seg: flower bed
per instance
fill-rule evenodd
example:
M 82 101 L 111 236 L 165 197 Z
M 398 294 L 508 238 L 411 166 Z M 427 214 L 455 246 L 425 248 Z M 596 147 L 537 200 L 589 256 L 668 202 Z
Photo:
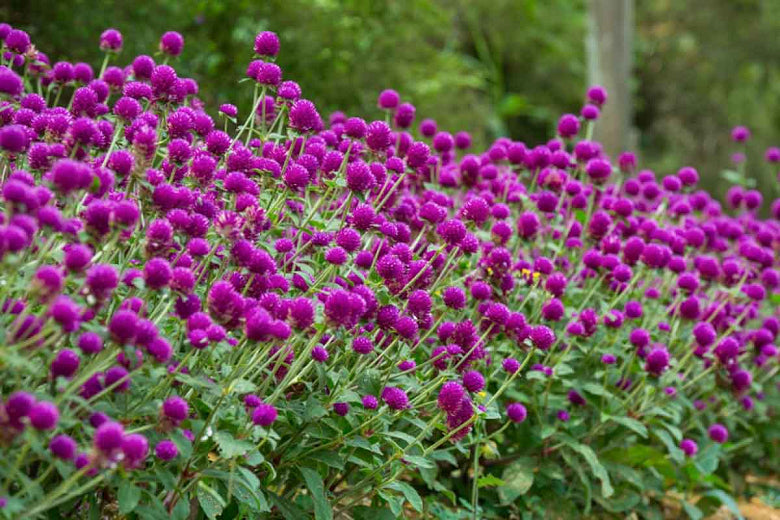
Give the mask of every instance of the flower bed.
M 771 220 L 760 220 L 761 193 L 732 188 L 728 211 L 696 186 L 699 174 L 689 166 L 658 180 L 626 152 L 613 163 L 590 137 L 608 93 L 591 87 L 580 115 L 563 115 L 555 139 L 535 147 L 501 138 L 483 152 L 472 152 L 469 133 L 440 131 L 431 119 L 415 125 L 415 108 L 390 89 L 379 94 L 375 122 L 334 113 L 326 125 L 314 105 L 274 62 L 281 45 L 273 32 L 257 34 L 244 88 L 254 88 L 254 104 L 247 113 L 223 104 L 215 120 L 204 110 L 195 80 L 179 77 L 171 65 L 185 43 L 175 31 L 162 35 L 158 56 L 137 56 L 121 69 L 122 34 L 110 28 L 99 39 L 106 58 L 96 76 L 90 64 L 50 63 L 23 32 L 0 24 L 4 55 L 0 75 L 0 137 L 3 217 L 0 233 L 1 369 L 2 513 L 8 518 L 127 516 L 141 518 L 466 518 L 573 517 L 590 513 L 658 517 L 671 490 L 694 519 L 721 502 L 732 505 L 727 469 L 749 461 L 775 472 L 771 417 L 777 398 L 778 271 L 780 201 L 774 201 Z M 737 144 L 749 138 L 746 128 L 732 133 Z

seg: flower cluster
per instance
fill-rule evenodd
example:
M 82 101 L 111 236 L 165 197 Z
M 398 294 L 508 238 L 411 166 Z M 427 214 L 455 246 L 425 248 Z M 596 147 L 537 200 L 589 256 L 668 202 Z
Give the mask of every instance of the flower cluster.
M 472 505 L 477 512 L 481 448 L 501 441 L 509 458 L 543 456 L 576 473 L 572 457 L 584 455 L 610 498 L 611 480 L 588 444 L 628 450 L 650 427 L 664 430 L 659 450 L 695 458 L 700 444 L 729 442 L 766 418 L 776 391 L 780 236 L 780 198 L 770 205 L 771 219 L 761 219 L 762 194 L 736 187 L 729 191 L 726 208 L 697 186 L 700 174 L 691 166 L 659 178 L 628 152 L 611 159 L 590 136 L 608 95 L 600 86 L 588 90 L 580 115 L 562 115 L 554 140 L 534 146 L 500 137 L 484 151 L 473 150 L 469 133 L 441 131 L 432 119 L 417 121 L 416 108 L 391 89 L 378 94 L 378 119 L 369 121 L 337 112 L 325 118 L 276 62 L 281 43 L 274 32 L 258 33 L 246 72 L 255 100 L 246 113 L 227 103 L 212 117 L 198 96 L 198 84 L 169 65 L 186 46 L 181 34 L 169 31 L 160 38 L 158 57 L 142 55 L 120 63 L 123 35 L 108 28 L 98 41 L 107 58 L 98 72 L 86 63 L 51 62 L 23 32 L 0 23 L 0 183 L 0 298 L 3 341 L 0 446 L 9 462 L 1 471 L 6 510 L 35 516 L 61 506 L 84 512 L 118 498 L 123 514 L 142 507 L 186 517 L 196 498 L 210 516 L 236 499 L 243 512 L 310 507 L 292 499 L 306 486 L 314 501 L 347 510 L 375 492 L 399 515 L 399 491 L 413 503 L 418 491 L 397 479 L 407 465 L 429 469 L 475 446 Z M 739 126 L 732 135 L 741 144 L 751 135 Z M 417 487 L 439 490 L 427 476 Z M 108 491 L 93 499 L 86 494 L 97 487 Z

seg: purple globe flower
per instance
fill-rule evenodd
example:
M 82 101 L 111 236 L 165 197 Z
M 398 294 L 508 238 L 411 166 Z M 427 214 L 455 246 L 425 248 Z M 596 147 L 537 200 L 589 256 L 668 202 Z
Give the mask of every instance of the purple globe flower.
M 274 32 L 264 31 L 255 36 L 254 49 L 255 54 L 262 56 L 268 56 L 272 57 L 278 55 L 280 48 L 280 42 L 278 37 Z
M 123 44 L 123 39 L 122 35 L 117 29 L 109 28 L 104 31 L 100 36 L 100 48 L 105 51 L 120 52 Z
M 164 461 L 168 461 L 174 459 L 178 454 L 178 449 L 176 445 L 173 441 L 169 440 L 162 440 L 156 445 L 155 450 L 155 454 L 157 458 Z
M 698 451 L 698 445 L 695 441 L 691 439 L 685 438 L 680 442 L 680 448 L 684 453 L 687 457 L 692 457 L 696 455 Z
M 438 407 L 443 411 L 449 414 L 455 413 L 460 409 L 462 400 L 466 396 L 466 392 L 463 386 L 456 382 L 447 382 L 441 387 L 438 397 Z
M 38 430 L 51 430 L 55 428 L 59 420 L 59 412 L 56 406 L 50 402 L 42 401 L 33 405 L 29 412 L 28 417 L 32 426 Z
M 507 407 L 506 411 L 507 413 L 507 417 L 513 422 L 517 423 L 521 423 L 526 420 L 527 415 L 527 411 L 524 405 L 520 403 L 510 403 Z
M 183 50 L 184 44 L 184 37 L 179 33 L 174 31 L 170 31 L 165 33 L 161 36 L 159 48 L 163 53 L 173 57 L 179 56 Z
M 727 428 L 723 425 L 719 423 L 714 423 L 708 430 L 708 434 L 711 440 L 715 442 L 720 444 L 724 443 L 728 440 L 729 434 Z
M 52 438 L 49 444 L 49 449 L 55 457 L 65 460 L 71 460 L 75 457 L 77 449 L 76 441 L 69 436 L 64 434 L 59 434 Z
M 177 425 L 188 418 L 189 414 L 189 406 L 186 400 L 177 396 L 172 396 L 165 400 L 161 410 L 163 415 L 172 422 Z
M 252 422 L 256 425 L 264 427 L 269 427 L 276 421 L 278 414 L 276 409 L 273 405 L 262 403 L 254 409 L 252 416 Z

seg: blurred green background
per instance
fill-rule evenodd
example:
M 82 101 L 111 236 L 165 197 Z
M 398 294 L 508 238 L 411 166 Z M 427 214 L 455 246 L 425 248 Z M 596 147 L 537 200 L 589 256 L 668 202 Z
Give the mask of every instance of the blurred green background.
M 534 145 L 551 137 L 559 114 L 580 111 L 587 83 L 588 0 L 264 0 L 152 0 L 141 2 L 118 2 L 107 0 L 30 1 L 12 0 L 0 6 L 0 19 L 29 32 L 35 44 L 53 60 L 101 62 L 97 36 L 107 27 L 119 28 L 126 40 L 119 64 L 127 64 L 137 53 L 153 53 L 162 32 L 175 29 L 185 36 L 185 49 L 176 67 L 200 82 L 201 96 L 213 111 L 219 103 L 232 102 L 245 109 L 251 102 L 251 87 L 238 84 L 251 57 L 253 37 L 260 30 L 275 30 L 283 40 L 279 62 L 287 78 L 296 80 L 325 113 L 339 109 L 351 114 L 377 118 L 376 97 L 381 89 L 393 87 L 418 107 L 418 119 L 431 116 L 447 131 L 469 130 L 481 145 L 502 134 Z M 706 187 L 720 194 L 729 186 L 720 176 L 736 149 L 729 139 L 730 128 L 738 123 L 750 126 L 754 136 L 748 146 L 748 176 L 756 179 L 767 200 L 776 197 L 776 169 L 762 161 L 765 148 L 780 143 L 780 8 L 778 0 L 637 0 L 633 4 L 633 63 L 630 81 L 632 134 L 642 165 L 665 175 L 686 164 L 698 167 Z

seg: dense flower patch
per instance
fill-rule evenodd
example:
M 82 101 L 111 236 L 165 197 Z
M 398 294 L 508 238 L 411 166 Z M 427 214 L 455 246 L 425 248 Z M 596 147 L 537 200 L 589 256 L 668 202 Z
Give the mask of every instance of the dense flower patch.
M 770 221 L 758 218 L 762 194 L 736 187 L 729 192 L 728 211 L 696 186 L 700 174 L 689 166 L 659 180 L 627 152 L 612 162 L 589 137 L 608 93 L 591 87 L 580 115 L 563 115 L 555 139 L 535 147 L 501 138 L 483 152 L 471 152 L 470 134 L 443 132 L 391 89 L 380 93 L 375 122 L 333 113 L 327 122 L 274 62 L 281 45 L 273 32 L 257 34 L 246 77 L 256 101 L 247 114 L 223 104 L 214 120 L 197 97 L 198 85 L 168 65 L 183 50 L 184 38 L 173 31 L 162 36 L 158 56 L 139 56 L 119 68 L 122 34 L 110 28 L 99 39 L 107 57 L 98 73 L 85 63 L 49 62 L 24 32 L 0 24 L 3 52 L 0 70 L 0 138 L 3 214 L 0 228 L 1 430 L 2 513 L 8 518 L 133 516 L 139 518 L 388 518 L 419 515 L 436 518 L 510 518 L 524 514 L 570 517 L 589 511 L 659 515 L 667 492 L 705 497 L 683 509 L 696 518 L 708 498 L 729 503 L 730 486 L 717 470 L 734 457 L 766 457 L 758 437 L 777 403 L 778 274 L 775 253 L 780 242 L 780 201 L 773 202 Z M 737 144 L 750 138 L 746 128 L 732 133 Z

